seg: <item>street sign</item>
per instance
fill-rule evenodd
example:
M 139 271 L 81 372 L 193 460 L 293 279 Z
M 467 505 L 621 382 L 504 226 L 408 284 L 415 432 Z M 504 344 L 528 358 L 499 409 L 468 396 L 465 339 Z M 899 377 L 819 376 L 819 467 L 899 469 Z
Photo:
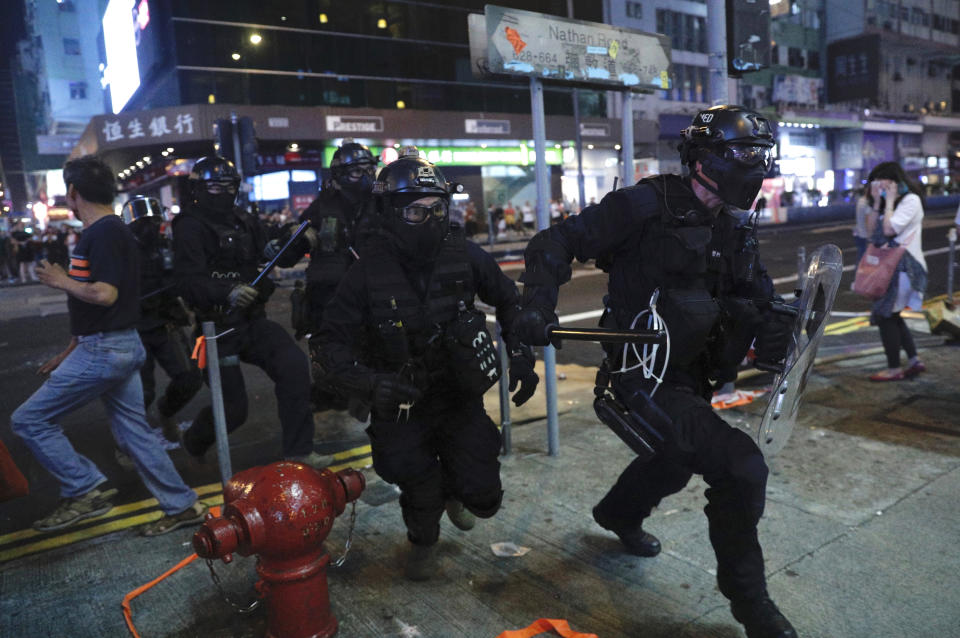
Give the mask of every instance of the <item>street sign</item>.
M 596 85 L 606 88 L 631 89 L 670 89 L 670 46 L 668 37 L 605 24 L 575 20 L 492 5 L 485 5 L 486 34 L 488 42 L 486 65 L 489 73 L 538 77 L 544 80 Z

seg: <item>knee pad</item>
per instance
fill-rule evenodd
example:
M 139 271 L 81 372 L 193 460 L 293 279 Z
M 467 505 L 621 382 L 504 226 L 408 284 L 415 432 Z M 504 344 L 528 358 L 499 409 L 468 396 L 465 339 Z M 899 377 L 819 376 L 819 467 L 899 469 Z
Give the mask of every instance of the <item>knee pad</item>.
M 496 514 L 501 507 L 504 490 L 497 489 L 495 494 L 465 496 L 460 499 L 463 505 L 472 513 L 479 518 L 489 518 Z

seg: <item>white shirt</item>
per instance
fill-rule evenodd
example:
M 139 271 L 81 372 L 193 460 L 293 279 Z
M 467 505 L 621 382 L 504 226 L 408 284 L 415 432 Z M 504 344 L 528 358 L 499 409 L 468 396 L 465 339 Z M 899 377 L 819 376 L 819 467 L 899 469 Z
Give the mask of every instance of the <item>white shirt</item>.
M 921 264 L 926 272 L 927 266 L 923 254 L 921 240 L 921 231 L 924 212 L 919 196 L 911 192 L 904 196 L 894 210 L 890 219 L 890 224 L 897 233 L 895 239 L 898 244 L 906 246 L 906 250 Z

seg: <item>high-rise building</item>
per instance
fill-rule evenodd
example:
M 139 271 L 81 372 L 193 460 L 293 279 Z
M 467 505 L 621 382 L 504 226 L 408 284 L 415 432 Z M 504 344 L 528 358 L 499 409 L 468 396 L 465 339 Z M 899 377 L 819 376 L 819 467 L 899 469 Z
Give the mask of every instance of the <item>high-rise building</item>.
M 532 177 L 529 79 L 479 78 L 471 64 L 468 15 L 484 12 L 484 0 L 441 1 L 435 0 L 293 0 L 217 2 L 109 0 L 103 14 L 104 74 L 108 114 L 93 120 L 75 152 L 103 151 L 128 191 L 157 194 L 169 205 L 177 203 L 177 175 L 185 171 L 177 160 L 213 153 L 213 123 L 232 114 L 253 119 L 258 147 L 252 197 L 273 208 L 288 200 L 297 208 L 314 195 L 335 146 L 347 135 L 369 144 L 387 160 L 396 146 L 413 142 L 427 149 L 428 158 L 448 167 L 467 187 L 477 206 L 536 200 Z M 617 169 L 618 123 L 607 120 L 605 91 L 579 91 L 585 150 L 586 198 L 599 198 L 610 188 Z M 568 86 L 545 89 L 546 123 L 553 195 L 576 199 L 572 91 Z M 513 8 L 566 17 L 572 8 L 575 20 L 602 21 L 602 4 L 593 0 L 512 0 L 502 3 Z

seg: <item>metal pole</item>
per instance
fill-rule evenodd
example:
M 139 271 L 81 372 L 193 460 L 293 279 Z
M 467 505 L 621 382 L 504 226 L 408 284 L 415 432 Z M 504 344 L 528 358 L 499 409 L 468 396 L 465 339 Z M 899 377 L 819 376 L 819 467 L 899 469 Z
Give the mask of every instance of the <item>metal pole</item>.
M 530 82 L 532 122 L 536 161 L 535 166 L 537 194 L 537 214 L 538 230 L 544 230 L 550 226 L 549 208 L 549 176 L 545 159 L 545 122 L 542 80 L 532 76 Z M 558 455 L 559 449 L 556 374 L 556 353 L 553 346 L 545 346 L 544 351 L 544 375 L 547 409 L 548 454 L 552 456 Z
M 573 102 L 575 122 L 575 137 L 577 164 L 578 199 L 578 206 L 581 211 L 586 206 L 585 197 L 585 187 L 583 169 L 582 140 L 580 119 L 579 102 L 579 94 L 577 89 L 573 89 Z
M 220 373 L 218 348 L 216 338 L 216 328 L 214 322 L 202 322 L 202 330 L 206 345 L 207 361 L 207 370 L 212 401 L 212 409 L 216 436 L 218 461 L 223 485 L 225 487 L 232 476 L 231 463 L 224 408 Z
M 509 360 L 502 333 L 502 326 L 497 321 L 496 329 L 498 344 L 498 352 L 501 363 L 501 377 L 499 382 L 500 414 L 502 445 L 502 451 L 503 455 L 509 455 L 512 449 L 511 432 L 511 427 L 509 383 Z
M 957 228 L 951 227 L 947 235 L 949 243 L 947 278 L 947 288 L 946 295 L 949 303 L 953 304 L 954 278 L 954 271 L 956 267 L 955 255 L 955 251 L 957 236 Z
M 728 99 L 727 91 L 726 54 L 726 17 L 725 0 L 707 0 L 708 19 L 707 17 L 708 30 L 709 72 L 709 98 L 712 105 L 727 103 Z
M 634 155 L 634 135 L 632 101 L 632 93 L 628 90 L 621 93 L 622 142 L 623 171 L 621 177 L 623 187 L 630 186 L 635 183 L 634 178 L 633 159 Z
M 579 102 L 579 94 L 578 89 L 574 88 L 572 92 L 574 116 L 575 120 L 575 137 L 577 164 L 578 198 L 578 206 L 581 211 L 586 206 L 585 197 L 585 188 L 583 170 L 582 143 Z M 573 0 L 567 0 L 567 17 L 573 19 L 574 15 Z
M 797 272 L 798 274 L 796 288 L 798 290 L 802 290 L 804 286 L 806 271 L 806 259 L 805 246 L 799 246 L 797 250 Z
M 495 223 L 493 211 L 488 208 L 487 214 L 488 220 L 488 239 L 489 247 L 493 250 L 495 243 Z

